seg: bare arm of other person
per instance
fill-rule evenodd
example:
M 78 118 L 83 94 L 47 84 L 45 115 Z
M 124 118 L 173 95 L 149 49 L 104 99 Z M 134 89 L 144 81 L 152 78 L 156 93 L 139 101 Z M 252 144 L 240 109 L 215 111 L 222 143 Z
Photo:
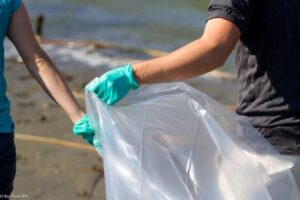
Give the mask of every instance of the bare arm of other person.
M 206 73 L 222 66 L 230 54 L 239 39 L 241 34 L 239 28 L 231 22 L 227 20 L 219 18 L 209 19 L 206 25 L 204 32 L 201 38 L 165 56 L 147 61 L 132 65 L 134 77 L 139 84 L 145 84 L 175 81 L 191 78 Z
M 220 18 L 209 19 L 205 28 L 204 33 L 201 38 L 177 50 L 162 57 L 142 62 L 132 65 L 125 66 L 114 69 L 91 81 L 86 87 L 89 92 L 95 93 L 98 98 L 109 105 L 113 105 L 126 96 L 130 89 L 137 89 L 139 85 L 182 80 L 190 78 L 206 73 L 222 66 L 233 49 L 240 37 L 241 33 L 238 27 L 231 22 Z
M 74 97 L 57 69 L 45 52 L 41 48 L 34 36 L 28 14 L 24 5 L 22 3 L 20 7 L 13 15 L 8 32 L 8 36 L 17 49 L 31 75 L 35 78 L 42 87 L 47 94 L 58 104 L 62 107 L 74 124 L 84 116 L 84 115 Z

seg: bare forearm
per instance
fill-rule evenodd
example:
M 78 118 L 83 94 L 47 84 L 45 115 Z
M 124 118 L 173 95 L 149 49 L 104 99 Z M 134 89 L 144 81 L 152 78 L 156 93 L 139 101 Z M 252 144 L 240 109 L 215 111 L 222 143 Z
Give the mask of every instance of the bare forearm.
M 76 122 L 84 115 L 74 97 L 71 91 L 65 82 L 58 70 L 45 53 L 41 50 L 35 57 L 35 59 L 30 62 L 25 63 L 28 69 L 32 75 L 38 82 L 42 87 L 47 94 L 59 105 L 64 109 L 67 114 L 74 123 Z
M 48 95 L 63 108 L 70 118 L 74 123 L 78 121 L 84 114 L 81 110 L 70 90 L 64 81 L 58 70 L 56 68 L 47 55 L 41 48 L 35 38 L 32 30 L 29 16 L 23 3 L 22 2 L 19 9 L 14 13 L 12 17 L 7 35 L 12 42 L 16 47 L 26 66 L 35 79 L 36 79 Z
M 172 81 L 181 80 L 193 77 L 206 73 L 219 67 L 223 65 L 224 61 L 227 57 L 228 53 L 223 50 L 222 47 L 218 46 L 211 42 L 204 39 L 199 39 L 163 57 L 158 58 L 133 65 L 133 69 L 135 76 L 137 80 L 140 84 L 146 84 L 162 82 L 167 82 Z
M 232 22 L 223 19 L 217 18 L 208 21 L 203 34 L 201 38 L 163 57 L 139 63 L 133 65 L 134 76 L 140 84 L 146 84 L 181 80 L 194 77 L 211 71 L 223 65 L 229 55 L 240 37 L 240 31 Z

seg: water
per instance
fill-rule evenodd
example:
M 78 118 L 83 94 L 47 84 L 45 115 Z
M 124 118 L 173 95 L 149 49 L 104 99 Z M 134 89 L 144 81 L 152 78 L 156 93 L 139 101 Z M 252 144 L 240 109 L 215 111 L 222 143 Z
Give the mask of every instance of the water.
M 46 16 L 46 21 L 43 35 L 47 38 L 84 40 L 103 40 L 115 44 L 143 49 L 148 48 L 156 49 L 166 51 L 171 51 L 187 43 L 200 37 L 206 22 L 208 0 L 132 0 L 87 0 L 83 1 L 77 0 L 24 0 L 25 4 L 33 21 L 38 14 L 42 13 Z M 227 71 L 233 71 L 234 62 L 231 56 L 223 69 Z

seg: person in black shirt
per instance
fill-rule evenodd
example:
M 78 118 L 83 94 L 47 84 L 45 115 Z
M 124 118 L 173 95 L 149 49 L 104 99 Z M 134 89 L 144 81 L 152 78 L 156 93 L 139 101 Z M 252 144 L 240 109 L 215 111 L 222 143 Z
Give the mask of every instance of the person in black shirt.
M 139 63 L 128 67 L 138 84 L 144 84 L 173 81 L 190 78 L 210 71 L 222 66 L 230 53 L 236 45 L 236 66 L 238 70 L 238 90 L 240 95 L 237 107 L 237 113 L 247 117 L 281 153 L 289 153 L 296 154 L 300 153 L 300 108 L 300 7 L 300 1 L 296 0 L 285 1 L 281 0 L 211 0 L 209 5 L 207 23 L 203 34 L 201 38 L 163 57 Z M 102 78 L 101 84 L 108 82 Z M 117 71 L 113 70 L 107 74 L 112 74 Z M 135 86 L 129 85 L 128 90 Z M 108 94 L 108 98 L 115 93 Z
M 218 68 L 222 65 L 236 46 L 236 66 L 238 70 L 238 78 L 237 85 L 240 96 L 238 102 L 236 112 L 240 115 L 246 116 L 261 133 L 283 154 L 300 154 L 300 148 L 300 29 L 300 0 L 211 0 L 209 5 L 207 23 L 202 37 L 167 55 L 162 57 L 115 69 L 108 72 L 94 82 L 91 91 L 100 94 L 99 98 L 109 104 L 113 104 L 125 96 L 130 89 L 137 89 L 139 85 L 180 80 L 194 77 Z
M 281 153 L 291 153 L 296 154 L 300 153 L 300 56 L 300 1 L 296 0 L 288 1 L 272 0 L 212 0 L 209 7 L 208 19 L 221 18 L 228 20 L 236 25 L 241 32 L 240 39 L 236 47 L 236 64 L 238 71 L 238 89 L 240 96 L 237 106 L 237 113 L 248 117 L 255 127 L 257 127 Z

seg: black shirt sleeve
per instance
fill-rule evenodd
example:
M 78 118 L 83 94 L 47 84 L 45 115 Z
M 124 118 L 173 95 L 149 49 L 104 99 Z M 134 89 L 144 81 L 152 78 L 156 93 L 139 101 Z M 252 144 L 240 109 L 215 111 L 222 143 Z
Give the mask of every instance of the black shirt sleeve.
M 208 15 L 207 20 L 209 20 L 215 18 L 222 18 L 230 21 L 236 25 L 240 30 L 243 35 L 247 30 L 249 26 L 254 7 L 254 0 L 210 0 L 210 2 L 208 10 Z

